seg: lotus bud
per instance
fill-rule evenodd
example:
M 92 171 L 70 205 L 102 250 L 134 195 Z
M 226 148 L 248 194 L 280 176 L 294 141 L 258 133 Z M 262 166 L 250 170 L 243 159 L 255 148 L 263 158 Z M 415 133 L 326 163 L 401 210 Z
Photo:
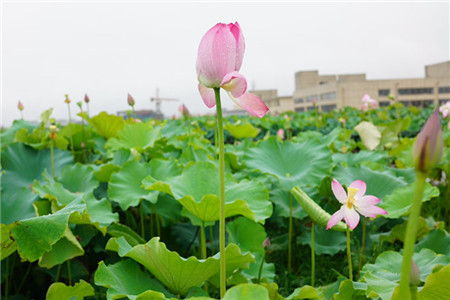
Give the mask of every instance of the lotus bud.
M 79 101 L 76 103 L 79 108 L 82 109 L 82 103 L 83 102 Z
M 388 96 L 388 99 L 395 102 L 396 100 L 393 94 L 390 93 Z
M 417 137 L 414 147 L 414 151 L 413 155 L 415 167 L 416 171 L 424 172 L 428 171 L 438 164 L 441 159 L 443 152 L 443 138 L 441 125 L 440 120 L 439 111 L 436 109 L 424 126 Z
M 189 111 L 185 105 L 183 104 L 181 104 L 178 109 L 179 111 L 183 116 L 184 117 L 189 117 L 190 115 Z
M 132 106 L 132 108 L 135 104 L 134 98 L 128 93 L 128 97 L 127 99 L 128 105 Z
M 65 94 L 65 103 L 69 104 L 71 101 L 69 98 L 69 95 L 67 94 Z
M 90 101 L 90 100 L 87 94 L 85 94 L 84 101 L 85 103 L 89 103 Z
M 263 247 L 264 249 L 268 249 L 270 246 L 270 240 L 268 236 L 264 241 L 263 243 Z
M 51 125 L 49 128 L 50 131 L 49 136 L 50 139 L 54 139 L 56 138 L 57 126 L 55 125 Z
M 281 128 L 277 131 L 277 135 L 280 139 L 284 140 L 285 133 L 283 129 Z
M 412 261 L 411 265 L 409 283 L 410 281 L 410 285 L 414 286 L 418 286 L 420 283 L 420 271 L 417 265 L 414 261 L 415 260 L 410 260 Z
M 17 105 L 19 111 L 23 111 L 24 107 L 21 101 L 19 101 L 18 103 L 18 107 Z

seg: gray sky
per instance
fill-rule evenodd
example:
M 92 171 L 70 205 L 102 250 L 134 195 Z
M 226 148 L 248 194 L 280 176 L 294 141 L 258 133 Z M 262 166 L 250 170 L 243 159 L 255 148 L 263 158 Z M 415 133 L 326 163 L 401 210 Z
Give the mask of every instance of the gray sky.
M 183 102 L 192 113 L 214 113 L 203 104 L 198 92 L 195 66 L 197 47 L 204 33 L 218 22 L 240 22 L 246 41 L 246 50 L 241 72 L 247 79 L 250 88 L 255 84 L 256 89 L 278 89 L 280 95 L 291 95 L 294 89 L 294 72 L 302 70 L 318 70 L 322 74 L 349 73 L 366 73 L 368 79 L 424 77 L 424 65 L 449 60 L 449 3 L 198 3 L 107 3 L 46 3 L 35 1 L 24 3 L 2 3 L 2 126 L 10 126 L 13 120 L 20 117 L 17 107 L 18 99 L 24 103 L 24 119 L 38 120 L 41 112 L 51 107 L 55 108 L 53 116 L 58 119 L 67 119 L 67 110 L 63 94 L 70 94 L 72 115 L 79 111 L 75 103 L 82 100 L 85 93 L 89 94 L 91 115 L 104 110 L 112 113 L 128 109 L 126 98 L 128 92 L 136 99 L 136 109 L 154 109 L 154 104 L 149 101 L 158 86 L 161 97 L 176 98 L 181 102 L 163 102 L 162 107 L 166 115 L 178 114 L 177 107 Z M 232 108 L 232 102 L 224 95 L 224 107 Z

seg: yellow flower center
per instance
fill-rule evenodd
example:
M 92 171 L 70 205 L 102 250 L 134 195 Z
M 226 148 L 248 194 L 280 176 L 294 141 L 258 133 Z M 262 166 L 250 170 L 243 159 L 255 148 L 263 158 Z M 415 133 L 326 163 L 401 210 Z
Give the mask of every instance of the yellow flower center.
M 358 189 L 349 187 L 347 190 L 348 194 L 348 199 L 347 197 L 346 203 L 348 208 L 351 209 L 356 202 L 355 198 L 354 197 L 358 191 Z

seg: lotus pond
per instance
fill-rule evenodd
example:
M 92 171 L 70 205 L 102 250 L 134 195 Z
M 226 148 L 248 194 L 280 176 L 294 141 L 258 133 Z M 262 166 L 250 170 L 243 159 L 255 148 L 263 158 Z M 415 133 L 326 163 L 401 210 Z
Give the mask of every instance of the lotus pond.
M 92 117 L 83 111 L 68 125 L 51 124 L 51 109 L 42 113 L 40 125 L 19 119 L 1 133 L 1 299 L 219 299 L 219 169 L 216 122 L 215 117 L 187 117 L 162 121 L 150 120 L 139 122 L 103 112 Z M 412 153 L 416 137 L 433 111 L 394 103 L 387 107 L 364 111 L 348 108 L 328 113 L 315 111 L 277 116 L 224 118 L 225 142 L 226 275 L 227 291 L 223 299 L 391 299 L 399 283 L 406 228 L 416 190 L 416 175 Z M 449 224 L 450 132 L 442 119 L 444 150 L 442 158 L 426 175 L 414 249 L 410 284 L 415 287 L 415 299 L 450 299 L 450 247 Z M 332 185 L 334 179 L 345 187 L 350 198 L 352 181 L 362 180 L 366 185 L 366 194 L 380 199 L 376 206 L 388 213 L 369 218 L 362 216 L 352 231 L 342 222 L 327 230 L 327 221 L 342 205 L 336 198 Z

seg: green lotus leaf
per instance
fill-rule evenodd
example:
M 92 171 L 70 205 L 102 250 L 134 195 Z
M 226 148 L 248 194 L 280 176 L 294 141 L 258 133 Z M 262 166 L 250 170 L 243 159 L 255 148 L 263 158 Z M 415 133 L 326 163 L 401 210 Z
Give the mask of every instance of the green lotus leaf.
M 325 227 L 319 226 L 315 226 L 315 251 L 317 255 L 326 254 L 333 255 L 337 253 L 346 249 L 346 236 L 344 233 L 331 230 L 326 230 Z M 311 230 L 306 230 L 301 232 L 301 235 L 297 238 L 297 242 L 304 245 L 308 245 L 311 247 Z
M 224 129 L 228 131 L 235 139 L 252 138 L 256 137 L 259 133 L 259 129 L 254 127 L 254 126 L 249 123 L 246 123 L 242 124 L 238 123 L 232 124 L 228 123 L 224 125 Z
M 269 295 L 268 290 L 264 287 L 260 285 L 252 284 L 241 284 L 228 289 L 223 299 L 224 300 L 237 300 L 235 299 L 244 300 L 256 300 L 254 299 L 263 300 L 269 300 Z
M 101 136 L 106 139 L 118 136 L 118 132 L 124 127 L 125 123 L 124 119 L 122 117 L 106 113 L 107 112 L 101 112 L 101 113 L 91 118 L 83 117 L 97 132 Z
M 111 175 L 111 179 L 108 188 L 108 195 L 111 200 L 119 203 L 122 210 L 126 210 L 130 207 L 137 206 L 140 202 L 141 198 L 155 203 L 157 194 L 154 192 L 150 192 L 141 187 L 142 181 L 149 173 L 149 168 L 148 164 L 136 162 L 134 159 L 125 163 L 120 171 Z
M 398 177 L 387 171 L 376 171 L 364 166 L 356 167 L 349 167 L 337 166 L 333 174 L 336 179 L 342 184 L 350 185 L 354 180 L 363 180 L 367 185 L 366 195 L 372 195 L 381 199 L 381 203 L 383 203 L 385 197 L 393 192 L 397 188 L 406 186 L 407 182 L 405 179 Z
M 367 287 L 367 284 L 358 282 L 353 282 L 350 280 L 345 280 L 340 283 L 340 284 L 338 293 L 334 296 L 334 300 L 345 300 L 349 299 L 362 300 L 369 299 L 365 297 L 365 291 Z
M 447 265 L 436 272 L 429 275 L 426 279 L 425 284 L 422 289 L 418 292 L 418 300 L 447 300 L 450 296 L 450 284 L 449 286 L 450 278 L 450 265 Z
M 116 138 L 114 137 L 109 139 L 105 146 L 105 147 L 110 149 L 115 150 L 122 148 L 128 149 L 135 148 L 138 152 L 142 152 L 148 148 L 153 147 L 156 140 L 161 137 L 160 128 L 154 128 L 148 123 L 133 123 L 131 124 L 127 124 L 117 133 L 118 137 Z
M 145 240 L 139 235 L 137 233 L 127 226 L 123 224 L 117 223 L 115 223 L 108 226 L 107 230 L 108 234 L 114 237 L 123 237 L 131 246 L 135 246 L 139 244 L 144 244 Z
M 210 257 L 205 260 L 199 260 L 195 257 L 183 258 L 176 252 L 169 251 L 166 247 L 164 243 L 159 242 L 159 237 L 154 237 L 150 241 L 143 245 L 139 245 L 132 247 L 128 244 L 124 238 L 111 238 L 105 249 L 117 251 L 120 257 L 129 257 L 140 263 L 174 294 L 185 295 L 190 288 L 201 285 L 205 281 L 219 272 L 219 256 Z M 241 254 L 239 247 L 234 244 L 229 244 L 226 249 L 227 272 L 231 272 L 236 269 L 241 268 L 248 268 L 249 264 L 255 261 L 249 252 L 245 255 Z
M 187 164 L 191 162 L 206 161 L 207 161 L 211 162 L 212 158 L 211 154 L 205 147 L 193 144 L 188 144 L 184 149 L 183 147 L 183 151 L 179 159 L 180 163 Z
M 286 141 L 282 142 L 273 136 L 246 151 L 244 159 L 248 167 L 259 170 L 264 173 L 275 175 L 281 181 L 281 187 L 285 190 L 290 190 L 297 185 L 303 187 L 310 185 L 319 185 L 323 177 L 330 175 L 332 166 L 331 153 L 327 146 L 314 139 L 307 140 L 297 143 Z
M 389 214 L 384 217 L 395 219 L 407 214 L 413 202 L 415 191 L 415 185 L 414 183 L 407 186 L 398 188 L 384 198 L 382 204 L 379 206 L 385 209 Z M 431 199 L 439 196 L 439 188 L 435 187 L 428 183 L 426 183 L 424 191 L 422 198 L 422 202 L 428 201 Z
M 23 128 L 24 128 L 28 131 L 34 130 L 37 126 L 27 121 L 23 120 L 14 120 L 12 126 L 11 126 L 0 133 L 0 144 L 3 150 L 3 148 L 5 148 L 14 142 L 14 138 L 17 131 Z
M 106 163 L 108 164 L 101 165 L 99 169 L 96 171 L 94 173 L 96 177 L 99 182 L 106 182 L 110 181 L 111 175 L 114 173 L 119 171 L 120 169 L 120 167 L 112 163 Z
M 402 256 L 400 253 L 392 251 L 386 251 L 378 256 L 374 264 L 366 264 L 362 269 L 361 275 L 367 284 L 367 288 L 366 295 L 369 296 L 372 292 L 378 295 L 382 300 L 391 299 L 393 292 L 399 281 L 401 272 Z M 421 281 L 425 281 L 427 277 L 431 274 L 434 267 L 438 265 L 446 265 L 450 263 L 450 257 L 436 253 L 429 249 L 421 249 L 421 251 L 413 254 L 413 259 L 419 268 Z
M 90 284 L 83 280 L 81 280 L 73 286 L 66 286 L 64 283 L 58 282 L 51 284 L 47 292 L 46 300 L 82 300 L 88 296 L 94 296 L 95 294 L 94 288 Z
M 139 265 L 131 259 L 127 259 L 114 264 L 108 265 L 101 261 L 95 273 L 94 279 L 96 285 L 107 287 L 106 299 L 119 299 L 125 297 L 129 299 L 160 299 L 158 298 L 145 298 L 143 294 L 149 290 L 157 295 L 162 297 L 164 300 L 172 295 L 166 291 L 162 285 L 157 281 L 151 278 L 150 274 L 144 271 L 142 271 Z
M 106 227 L 115 222 L 118 222 L 119 216 L 117 212 L 112 212 L 111 204 L 108 199 L 104 198 L 98 201 L 93 194 L 94 193 L 89 193 L 84 195 L 83 199 L 86 204 L 86 210 L 90 217 L 92 223 L 97 223 L 100 228 Z M 100 230 L 104 233 L 107 231 Z
M 315 299 L 319 298 L 319 295 L 317 291 L 314 287 L 307 285 L 306 285 L 299 288 L 295 289 L 293 293 L 285 299 L 288 300 L 308 299 Z
M 51 250 L 47 252 L 43 253 L 39 260 L 39 266 L 42 267 L 51 268 L 54 266 L 59 265 L 66 261 L 78 256 L 82 256 L 84 254 L 84 250 L 78 241 L 69 228 L 66 228 L 65 232 L 63 237 L 53 244 Z
M 1 258 L 0 260 L 2 260 L 10 255 L 16 251 L 17 247 L 17 245 L 15 241 L 11 239 L 10 232 L 11 228 L 15 225 L 13 224 L 7 225 L 3 224 L 0 224 L 1 228 L 1 237 L 0 235 L 1 241 L 1 250 L 0 252 Z
M 424 248 L 427 248 L 432 250 L 439 254 L 446 255 L 450 257 L 450 237 L 449 233 L 442 229 L 432 229 L 428 234 L 417 243 L 415 247 L 415 251 L 418 251 Z
M 51 173 L 51 159 L 50 150 L 46 149 L 39 151 L 35 150 L 20 143 L 16 143 L 11 145 L 2 151 L 1 162 L 3 172 L 1 183 L 2 196 L 15 192 L 22 187 L 29 188 L 35 180 L 41 180 L 43 171 L 46 169 Z M 70 152 L 57 149 L 54 150 L 55 174 L 58 175 L 63 166 L 72 163 L 72 157 Z
M 60 205 L 65 205 L 70 203 L 80 196 L 73 193 L 68 190 L 60 183 L 54 181 L 45 169 L 42 176 L 46 183 L 43 183 L 39 181 L 35 181 L 33 185 L 33 191 L 37 194 L 42 198 L 55 201 Z
M 270 201 L 275 204 L 275 214 L 279 216 L 289 218 L 290 214 L 290 201 L 292 204 L 292 214 L 293 218 L 300 219 L 306 218 L 307 214 L 301 206 L 295 199 L 291 192 L 277 187 L 277 186 L 271 189 L 270 194 Z
M 331 157 L 336 164 L 340 163 L 345 165 L 343 166 L 355 166 L 368 161 L 377 163 L 381 163 L 387 158 L 387 154 L 385 152 L 369 151 L 363 150 L 356 153 L 336 153 Z
M 163 181 L 157 181 L 151 178 L 147 178 L 143 181 L 143 185 L 149 190 L 156 190 L 170 194 L 181 203 L 186 210 L 202 221 L 215 221 L 219 219 L 219 181 L 217 168 L 214 164 L 207 162 L 196 162 L 185 167 L 181 175 L 169 178 Z M 268 199 L 268 193 L 263 184 L 259 182 L 244 180 L 239 183 L 235 182 L 231 175 L 227 173 L 226 180 L 225 196 L 226 202 L 226 213 L 228 217 L 239 214 L 243 215 L 251 219 L 259 222 L 268 218 L 272 213 L 272 206 Z
M 33 206 L 33 204 L 38 197 L 28 188 L 23 187 L 18 189 L 10 194 L 4 195 L 2 193 L 1 200 L 1 211 L 0 209 L 1 216 L 1 220 L 2 224 L 10 224 L 14 222 L 34 217 L 36 216 Z
M 87 193 L 91 192 L 98 186 L 98 182 L 94 174 L 94 169 L 90 166 L 84 165 L 77 163 L 73 165 L 68 165 L 64 167 L 61 171 L 61 173 L 57 176 L 56 181 L 60 182 L 66 189 L 73 193 Z

